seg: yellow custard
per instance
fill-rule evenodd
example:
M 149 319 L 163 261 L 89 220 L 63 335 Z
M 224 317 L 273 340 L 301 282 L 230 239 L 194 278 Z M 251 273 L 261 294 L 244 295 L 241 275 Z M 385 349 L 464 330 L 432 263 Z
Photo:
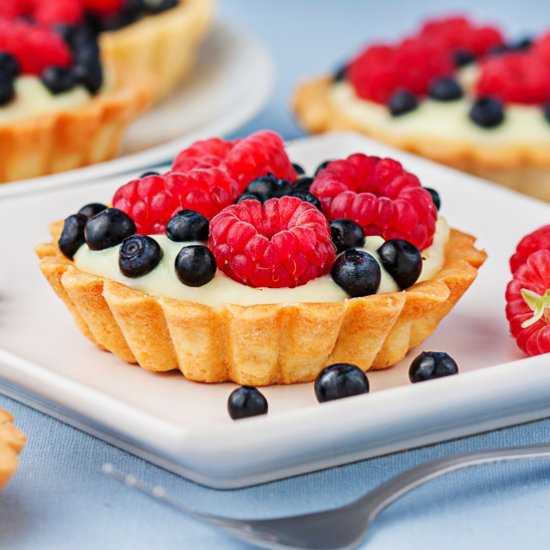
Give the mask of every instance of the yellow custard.
M 163 296 L 183 300 L 192 301 L 214 307 L 230 304 L 245 306 L 259 304 L 314 303 L 343 301 L 349 296 L 327 275 L 314 279 L 303 285 L 293 288 L 253 288 L 237 282 L 225 275 L 218 269 L 213 280 L 201 287 L 190 287 L 181 283 L 177 277 L 174 267 L 175 258 L 183 246 L 202 243 L 189 242 L 179 243 L 171 241 L 164 235 L 152 235 L 163 251 L 163 257 L 159 265 L 147 275 L 137 278 L 126 278 L 119 270 L 118 261 L 120 245 L 99 251 L 91 251 L 87 245 L 82 245 L 73 258 L 77 268 L 85 272 L 105 277 L 154 296 Z M 439 216 L 432 246 L 422 251 L 423 267 L 419 281 L 431 279 L 443 266 L 445 247 L 449 237 L 449 226 L 443 217 Z M 394 292 L 399 290 L 394 280 L 381 266 L 382 279 L 378 293 Z M 375 251 L 385 242 L 381 237 L 367 237 L 364 249 L 379 261 Z
M 69 91 L 58 94 L 52 94 L 36 76 L 21 76 L 15 80 L 15 99 L 8 104 L 0 107 L 0 126 L 10 124 L 24 119 L 75 109 L 81 107 L 90 101 L 92 96 L 83 86 L 77 86 Z

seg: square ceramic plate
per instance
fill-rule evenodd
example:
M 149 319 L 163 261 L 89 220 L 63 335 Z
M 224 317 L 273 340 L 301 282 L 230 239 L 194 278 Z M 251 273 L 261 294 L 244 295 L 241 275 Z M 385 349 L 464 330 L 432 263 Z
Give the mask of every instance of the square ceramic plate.
M 398 366 L 387 371 L 369 373 L 372 393 L 322 405 L 317 405 L 311 384 L 265 388 L 270 408 L 269 415 L 233 423 L 226 413 L 226 400 L 232 385 L 202 385 L 186 381 L 179 373 L 156 375 L 126 364 L 107 353 L 99 351 L 80 335 L 62 303 L 57 299 L 41 276 L 32 246 L 47 239 L 47 225 L 93 200 L 107 201 L 121 181 L 117 178 L 7 199 L 0 203 L 0 233 L 2 237 L 2 259 L 0 275 L 0 379 L 3 392 L 177 473 L 204 484 L 222 488 L 239 487 L 550 415 L 550 355 L 523 359 L 508 334 L 505 318 L 503 294 L 509 275 L 507 260 L 522 235 L 549 221 L 549 206 L 352 134 L 335 134 L 293 142 L 289 147 L 291 158 L 311 171 L 323 159 L 342 157 L 356 151 L 397 157 L 426 184 L 439 190 L 443 201 L 442 212 L 453 226 L 475 234 L 490 256 L 473 286 L 432 337 Z M 407 368 L 413 356 L 422 349 L 447 351 L 459 362 L 461 375 L 414 385 L 407 383 Z

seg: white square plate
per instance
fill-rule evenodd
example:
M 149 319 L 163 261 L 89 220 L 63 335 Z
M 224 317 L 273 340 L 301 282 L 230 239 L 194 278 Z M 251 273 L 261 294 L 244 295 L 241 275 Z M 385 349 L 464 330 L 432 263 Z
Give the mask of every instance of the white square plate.
M 6 199 L 0 203 L 0 233 L 2 237 L 2 259 L 0 271 L 0 382 L 4 393 L 182 475 L 206 485 L 225 488 L 248 485 L 550 415 L 550 354 L 524 359 L 509 336 L 504 313 L 504 289 L 509 276 L 508 259 L 521 236 L 550 220 L 549 206 L 424 160 L 395 150 L 353 134 L 334 134 L 293 142 L 289 147 L 291 158 L 311 171 L 322 159 L 342 157 L 357 151 L 398 158 L 427 185 L 439 190 L 443 201 L 442 211 L 452 226 L 475 234 L 490 256 L 477 281 L 432 337 L 394 369 L 369 374 L 372 394 L 317 405 L 311 384 L 265 388 L 270 408 L 269 415 L 233 423 L 226 411 L 226 400 L 232 385 L 204 385 L 188 382 L 179 373 L 156 375 L 125 364 L 109 354 L 96 349 L 82 337 L 61 302 L 53 294 L 39 272 L 32 246 L 47 239 L 47 223 L 66 216 L 89 201 L 108 201 L 116 187 L 124 182 L 117 178 Z M 419 350 L 447 351 L 459 362 L 460 375 L 412 386 L 407 379 L 407 366 Z

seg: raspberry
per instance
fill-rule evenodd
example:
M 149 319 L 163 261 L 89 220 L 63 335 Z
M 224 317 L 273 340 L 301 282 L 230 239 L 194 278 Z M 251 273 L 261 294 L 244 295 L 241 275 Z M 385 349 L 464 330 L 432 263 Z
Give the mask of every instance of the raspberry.
M 506 289 L 506 315 L 509 322 L 510 330 L 518 345 L 527 355 L 536 355 L 550 352 L 550 250 L 537 250 L 526 259 L 525 263 L 518 267 Z
M 527 53 L 509 53 L 483 61 L 481 65 L 481 73 L 476 84 L 476 93 L 480 96 L 489 96 L 499 99 L 504 102 L 518 103 L 535 105 L 544 103 L 550 99 L 550 72 L 547 62 L 541 57 Z
M 170 218 L 178 211 L 182 209 L 188 209 L 199 212 L 209 219 L 226 206 L 232 203 L 238 195 L 237 183 L 224 172 L 216 168 L 190 170 L 188 173 L 172 173 L 162 176 L 150 176 L 129 182 L 118 189 L 113 198 L 113 206 L 127 213 L 134 221 L 140 233 L 147 234 L 163 233 Z
M 504 39 L 502 34 L 496 27 L 490 26 L 477 26 L 466 18 L 459 16 L 454 16 L 440 19 L 432 19 L 425 22 L 420 31 L 420 36 L 425 39 L 439 43 L 440 47 L 450 53 L 456 50 L 466 50 L 477 56 L 485 55 L 492 48 L 504 44 Z
M 86 10 L 102 17 L 111 15 L 121 10 L 124 4 L 124 0 L 80 0 Z
M 540 57 L 550 64 L 550 33 L 546 33 L 537 39 L 533 45 L 530 51 L 533 55 Z
M 210 227 L 210 241 L 209 246 L 216 259 L 218 267 L 231 278 L 249 286 L 274 288 L 293 287 L 304 284 L 313 279 L 329 272 L 335 260 L 335 249 L 332 243 L 329 227 L 326 219 L 316 208 L 296 197 L 283 197 L 279 199 L 269 199 L 263 204 L 256 200 L 245 201 L 225 209 L 212 219 Z
M 279 135 L 271 131 L 260 131 L 242 140 L 228 141 L 216 138 L 196 142 L 177 156 L 173 166 L 173 171 L 185 171 L 197 167 L 217 166 L 227 171 L 230 176 L 238 182 L 241 191 L 252 181 L 271 172 L 278 178 L 293 181 L 298 177 L 285 151 L 283 141 Z
M 337 160 L 332 162 L 316 176 L 310 191 L 320 199 L 324 211 L 330 220 L 341 219 L 351 219 L 361 226 L 366 235 L 379 235 L 386 239 L 405 239 L 422 250 L 432 243 L 437 215 L 437 211 L 429 192 L 424 189 L 415 175 L 405 171 L 400 163 L 391 159 L 383 159 L 358 153 L 350 156 L 345 160 Z
M 436 44 L 415 38 L 408 38 L 396 46 L 384 45 L 376 45 L 368 48 L 352 61 L 347 72 L 347 76 L 359 97 L 382 103 L 387 103 L 392 94 L 401 88 L 415 95 L 426 95 L 431 82 L 438 77 L 451 75 L 454 71 L 454 66 L 449 55 Z
M 515 252 L 510 259 L 510 267 L 513 274 L 520 266 L 524 264 L 526 260 L 533 252 L 544 249 L 550 250 L 550 224 L 543 226 L 522 238 L 516 248 Z
M 32 26 L 22 21 L 10 21 L 0 18 L 0 51 L 5 51 L 16 57 L 20 64 L 23 73 L 39 75 L 45 68 L 53 65 L 64 67 L 70 66 L 71 56 L 68 47 L 58 35 L 48 30 Z
M 83 8 L 80 0 L 67 0 L 43 1 L 31 0 L 32 8 L 29 14 L 42 26 L 51 27 L 61 23 L 71 25 L 76 25 L 83 19 Z

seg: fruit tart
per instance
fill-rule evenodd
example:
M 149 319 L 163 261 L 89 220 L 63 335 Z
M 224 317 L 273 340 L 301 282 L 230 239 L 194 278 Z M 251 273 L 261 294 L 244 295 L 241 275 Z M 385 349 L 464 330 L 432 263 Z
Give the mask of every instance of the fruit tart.
M 128 73 L 128 79 L 118 81 L 100 61 L 96 36 L 84 30 L 67 39 L 49 29 L 21 19 L 8 19 L 0 17 L 0 158 L 0 183 L 50 174 L 79 167 L 113 158 L 117 155 L 125 128 L 151 103 L 152 89 L 147 78 Z
M 426 21 L 417 32 L 395 43 L 371 44 L 333 74 L 311 80 L 299 86 L 292 102 L 298 119 L 309 131 L 318 132 L 344 128 L 355 129 L 382 141 L 491 180 L 550 202 L 550 34 L 514 42 L 507 41 L 497 27 L 475 24 L 464 16 Z
M 0 489 L 4 488 L 13 474 L 17 466 L 17 457 L 23 448 L 26 442 L 26 438 L 13 424 L 13 417 L 6 411 L 0 408 Z
M 290 162 L 280 136 L 268 130 L 232 142 L 216 138 L 195 143 L 178 155 L 169 173 L 151 174 L 123 185 L 113 195 L 110 206 L 92 203 L 50 227 L 52 241 L 37 247 L 42 272 L 74 317 L 82 332 L 93 342 L 126 361 L 155 372 L 179 369 L 190 380 L 205 382 L 231 381 L 251 385 L 284 384 L 312 381 L 328 363 L 350 362 L 365 370 L 390 367 L 431 334 L 476 277 L 486 254 L 474 247 L 474 237 L 451 228 L 438 212 L 439 196 L 423 187 L 418 179 L 397 161 L 358 153 L 343 159 L 322 163 L 314 178 L 305 176 L 301 167 Z

